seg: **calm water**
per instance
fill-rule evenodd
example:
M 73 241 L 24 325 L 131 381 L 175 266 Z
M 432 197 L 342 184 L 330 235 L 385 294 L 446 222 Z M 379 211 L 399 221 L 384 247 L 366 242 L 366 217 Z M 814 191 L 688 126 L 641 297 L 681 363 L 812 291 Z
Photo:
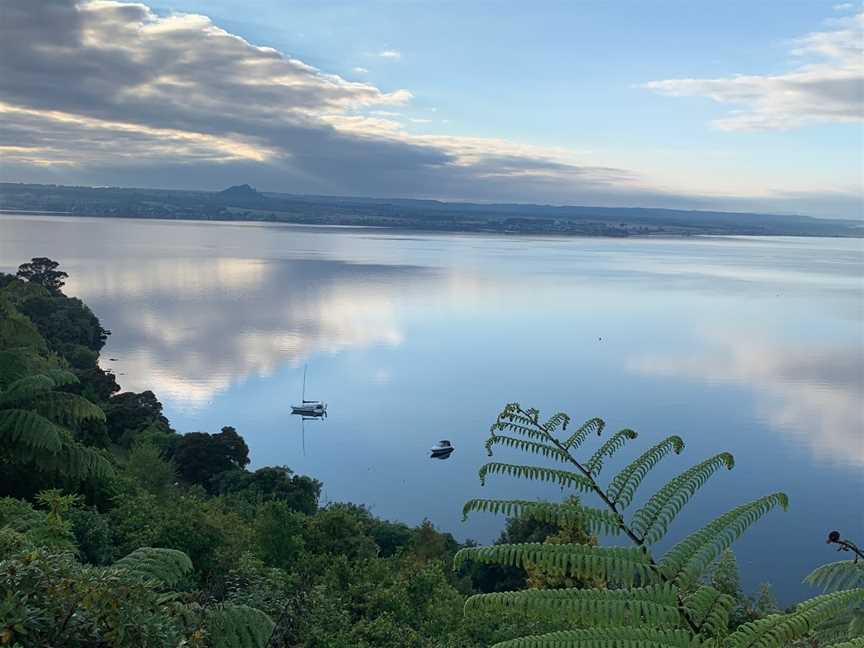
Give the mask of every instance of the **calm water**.
M 729 449 L 738 459 L 735 471 L 716 475 L 679 518 L 669 535 L 674 539 L 741 502 L 781 489 L 791 495 L 791 511 L 773 513 L 736 545 L 748 589 L 770 579 L 784 601 L 809 593 L 798 583 L 811 567 L 836 557 L 823 541 L 830 528 L 864 542 L 864 291 L 864 251 L 861 240 L 767 239 L 630 240 L 395 234 L 376 230 L 3 215 L 0 219 L 0 270 L 8 271 L 34 255 L 57 258 L 71 275 L 66 292 L 82 297 L 114 332 L 102 356 L 126 390 L 154 389 L 178 431 L 217 431 L 223 424 L 238 427 L 252 449 L 253 467 L 280 463 L 324 481 L 325 501 L 349 500 L 369 505 L 377 515 L 417 523 L 425 517 L 461 538 L 495 539 L 502 519 L 483 515 L 461 522 L 461 504 L 469 497 L 558 496 L 558 489 L 498 478 L 482 489 L 475 474 L 485 457 L 482 445 L 493 417 L 508 399 L 551 413 L 562 408 L 578 419 L 601 415 L 613 430 L 628 425 L 641 433 L 632 453 L 674 432 L 689 443 L 682 456 L 667 458 L 642 488 L 643 498 L 673 474 L 716 452 Z M 304 362 L 309 364 L 309 397 L 328 400 L 330 417 L 302 426 L 289 407 L 299 399 Z M 458 449 L 448 461 L 429 460 L 427 449 L 440 438 L 450 438 Z

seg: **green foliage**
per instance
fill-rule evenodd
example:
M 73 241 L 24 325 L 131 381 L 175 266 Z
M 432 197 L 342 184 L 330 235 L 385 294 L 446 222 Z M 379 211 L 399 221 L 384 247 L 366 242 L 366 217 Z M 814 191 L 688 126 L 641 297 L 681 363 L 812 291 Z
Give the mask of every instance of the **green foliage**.
M 730 453 L 721 453 L 698 464 L 670 481 L 653 496 L 649 500 L 642 508 L 635 512 L 632 523 L 634 531 L 648 544 L 653 544 L 664 537 L 669 525 L 690 499 L 712 474 L 723 466 L 730 470 L 734 467 L 734 459 Z
M 616 475 L 607 489 L 607 495 L 612 502 L 622 508 L 626 508 L 632 500 L 638 487 L 646 475 L 660 460 L 671 452 L 679 455 L 685 446 L 683 440 L 677 436 L 671 436 L 651 448 Z
M 255 527 L 256 546 L 261 557 L 268 565 L 277 567 L 288 568 L 292 567 L 300 557 L 305 545 L 304 536 L 306 517 L 302 514 L 295 511 L 284 502 L 268 502 L 256 510 Z
M 249 462 L 249 448 L 233 427 L 223 427 L 219 434 L 210 434 L 199 432 L 186 434 L 180 437 L 174 449 L 173 458 L 181 478 L 190 483 L 200 485 L 210 490 L 215 490 L 216 486 L 215 478 L 229 471 L 245 467 Z
M 560 504 L 522 500 L 471 499 L 463 506 L 463 519 L 472 511 L 488 512 L 539 520 L 560 526 L 567 524 L 576 524 L 595 534 L 619 535 L 622 531 L 619 518 L 615 513 L 605 510 L 582 506 L 576 502 Z
M 207 615 L 206 628 L 213 648 L 264 648 L 272 634 L 275 624 L 265 613 L 257 609 L 243 605 L 221 605 L 210 610 Z
M 727 552 L 732 543 L 773 508 L 789 506 L 785 493 L 775 493 L 734 508 L 680 541 L 657 561 L 648 548 L 663 537 L 672 521 L 708 478 L 724 466 L 731 470 L 735 460 L 725 452 L 697 464 L 663 486 L 629 521 L 623 515 L 646 476 L 666 456 L 683 452 L 684 441 L 674 435 L 653 446 L 615 475 L 605 489 L 597 480 L 604 460 L 637 436 L 627 429 L 612 435 L 585 463 L 572 454 L 594 433 L 601 434 L 605 426 L 600 419 L 591 419 L 563 440 L 539 422 L 539 411 L 510 403 L 499 415 L 485 444 L 490 456 L 495 446 L 505 446 L 569 463 L 571 472 L 537 466 L 491 463 L 481 469 L 481 481 L 489 474 L 501 474 L 528 479 L 544 479 L 575 490 L 595 493 L 606 509 L 592 509 L 570 500 L 560 503 L 513 500 L 475 499 L 467 501 L 463 512 L 484 511 L 555 523 L 573 522 L 590 531 L 627 536 L 632 547 L 605 547 L 581 540 L 576 542 L 517 543 L 463 548 L 455 557 L 454 568 L 459 569 L 467 562 L 539 568 L 548 573 L 597 582 L 605 586 L 590 588 L 541 589 L 483 594 L 469 598 L 464 609 L 468 615 L 481 611 L 561 621 L 558 631 L 496 643 L 496 648 L 586 647 L 601 648 L 693 646 L 783 648 L 856 605 L 864 604 L 864 589 L 845 590 L 806 601 L 788 614 L 772 614 L 729 631 L 730 613 L 741 600 L 734 560 Z M 813 578 L 817 582 L 838 580 L 836 573 L 825 570 Z M 711 575 L 711 566 L 723 555 L 720 565 L 713 573 L 715 588 L 701 581 Z M 498 430 L 516 431 L 524 438 L 499 436 Z
M 848 588 L 864 587 L 864 561 L 857 559 L 829 563 L 817 568 L 806 577 L 805 583 L 822 589 L 827 592 Z
M 669 584 L 625 590 L 587 589 L 529 590 L 517 592 L 506 592 L 474 595 L 465 602 L 465 613 L 469 614 L 486 609 L 512 611 L 539 616 L 546 616 L 595 627 L 638 626 L 644 623 L 667 627 L 675 627 L 680 620 L 676 592 Z
M 292 509 L 311 515 L 317 510 L 321 483 L 309 477 L 296 475 L 286 466 L 263 467 L 253 472 L 237 469 L 222 473 L 215 482 L 217 492 L 242 498 L 250 502 L 267 501 L 280 501 L 286 503 Z
M 12 360 L 10 369 L 6 369 L 0 396 L 0 465 L 11 464 L 35 468 L 39 471 L 73 479 L 82 480 L 89 477 L 104 478 L 112 473 L 110 465 L 101 453 L 76 442 L 70 428 L 89 420 L 105 420 L 100 408 L 80 396 L 57 390 L 78 382 L 74 376 L 50 359 L 39 356 L 43 352 L 38 344 L 29 348 L 0 348 Z M 16 321 L 17 316 L 7 317 L 14 309 L 0 296 L 0 309 L 4 310 L 3 321 Z M 28 341 L 19 339 L 5 342 L 12 345 Z
M 821 623 L 830 619 L 847 610 L 850 606 L 864 601 L 864 588 L 840 591 L 815 597 L 800 604 L 789 614 L 777 614 L 743 625 L 728 637 L 724 645 L 730 648 L 786 646 L 794 640 L 805 636 L 812 631 Z
M 677 544 L 664 555 L 659 564 L 661 570 L 666 578 L 681 585 L 686 585 L 702 575 L 718 556 L 724 552 L 750 526 L 776 506 L 780 506 L 785 510 L 788 506 L 788 499 L 784 493 L 775 493 L 738 507 L 719 517 L 701 529 L 693 533 Z
M 570 646 L 580 648 L 663 648 L 694 648 L 688 633 L 682 630 L 661 630 L 625 627 L 617 628 L 596 628 L 555 632 L 539 636 L 531 636 L 495 644 L 495 648 L 565 648 Z
M 163 453 L 153 445 L 145 444 L 138 444 L 131 449 L 127 458 L 126 464 L 122 473 L 135 484 L 154 495 L 164 495 L 172 488 L 176 481 L 176 469 L 173 463 L 165 458 Z
M 156 581 L 161 588 L 172 588 L 184 581 L 191 572 L 193 568 L 192 562 L 186 554 L 178 550 L 162 548 L 144 547 L 137 549 L 115 563 L 115 567 L 123 570 L 133 576 L 144 579 Z

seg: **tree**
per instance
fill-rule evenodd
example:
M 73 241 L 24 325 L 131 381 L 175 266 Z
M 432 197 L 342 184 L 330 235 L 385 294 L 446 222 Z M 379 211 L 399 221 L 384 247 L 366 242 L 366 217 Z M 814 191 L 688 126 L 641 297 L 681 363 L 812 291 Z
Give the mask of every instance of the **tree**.
M 64 280 L 69 276 L 66 272 L 57 270 L 59 263 L 46 257 L 35 257 L 28 263 L 21 264 L 18 269 L 17 276 L 29 282 L 38 284 L 53 292 L 59 291 L 65 284 Z
M 316 511 L 322 483 L 307 476 L 296 475 L 286 466 L 263 467 L 251 473 L 238 468 L 222 474 L 217 480 L 217 491 L 222 494 L 232 494 L 252 502 L 259 501 L 280 501 L 285 503 L 292 509 L 310 515 Z
M 228 471 L 245 467 L 249 462 L 249 449 L 245 442 L 233 427 L 225 426 L 219 434 L 211 434 L 199 432 L 186 434 L 178 439 L 173 457 L 181 477 L 188 482 L 201 485 L 214 491 L 217 486 L 213 479 Z
M 467 501 L 463 512 L 484 511 L 518 514 L 556 522 L 576 521 L 591 532 L 626 537 L 630 546 L 598 546 L 581 543 L 549 544 L 516 544 L 464 548 L 456 555 L 455 568 L 468 561 L 522 566 L 535 565 L 563 577 L 602 581 L 606 587 L 528 590 L 474 595 L 465 604 L 466 615 L 478 612 L 514 613 L 559 620 L 562 630 L 498 643 L 498 648 L 638 647 L 665 648 L 693 646 L 783 648 L 854 606 L 864 605 L 864 588 L 845 589 L 805 601 L 788 614 L 774 614 L 743 625 L 728 634 L 729 612 L 735 599 L 702 582 L 711 565 L 747 528 L 777 506 L 788 506 L 786 494 L 774 493 L 735 508 L 678 542 L 661 559 L 655 559 L 651 547 L 664 537 L 672 521 L 705 482 L 718 470 L 735 466 L 732 456 L 724 452 L 701 462 L 669 481 L 627 520 L 624 515 L 644 478 L 663 458 L 683 451 L 684 441 L 672 435 L 647 450 L 612 478 L 605 488 L 598 482 L 605 461 L 638 436 L 628 428 L 612 435 L 587 459 L 578 459 L 573 453 L 592 435 L 602 435 L 606 423 L 594 417 L 565 438 L 558 435 L 568 427 L 571 418 L 562 412 L 541 423 L 539 411 L 510 403 L 500 413 L 485 444 L 490 457 L 495 447 L 503 446 L 566 463 L 568 470 L 545 466 L 489 462 L 480 469 L 481 482 L 496 474 L 546 481 L 599 497 L 605 508 L 594 508 L 568 502 L 560 504 L 522 500 L 475 499 Z

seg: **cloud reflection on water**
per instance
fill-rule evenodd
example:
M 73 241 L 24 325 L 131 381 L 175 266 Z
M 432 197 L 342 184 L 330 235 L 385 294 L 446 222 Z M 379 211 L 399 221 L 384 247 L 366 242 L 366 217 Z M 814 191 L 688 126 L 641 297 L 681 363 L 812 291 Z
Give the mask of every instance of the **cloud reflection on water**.
M 82 296 L 114 331 L 106 355 L 118 357 L 118 363 L 109 365 L 123 375 L 119 379 L 125 390 L 151 389 L 177 406 L 188 408 L 206 405 L 216 394 L 251 376 L 268 376 L 285 363 L 297 364 L 317 353 L 333 353 L 348 347 L 363 347 L 375 344 L 398 346 L 404 338 L 397 311 L 398 293 L 438 279 L 433 271 L 417 267 L 343 263 L 339 260 L 298 260 L 194 259 L 161 259 L 134 265 L 84 267 L 78 270 L 69 289 Z
M 801 443 L 807 446 L 816 458 L 849 465 L 864 466 L 864 356 L 861 347 L 782 343 L 744 334 L 733 335 L 727 332 L 707 336 L 706 346 L 702 352 L 692 356 L 642 355 L 628 362 L 628 369 L 643 374 L 665 377 L 685 377 L 714 383 L 719 382 L 739 385 L 754 391 L 758 414 L 773 427 L 796 438 Z

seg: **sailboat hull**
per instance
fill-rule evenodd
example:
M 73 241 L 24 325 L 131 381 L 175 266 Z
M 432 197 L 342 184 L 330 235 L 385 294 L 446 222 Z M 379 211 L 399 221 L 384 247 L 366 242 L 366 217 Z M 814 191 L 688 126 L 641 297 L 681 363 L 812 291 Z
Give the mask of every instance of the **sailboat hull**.
M 292 406 L 292 414 L 300 414 L 306 416 L 324 416 L 326 413 L 326 406 Z

